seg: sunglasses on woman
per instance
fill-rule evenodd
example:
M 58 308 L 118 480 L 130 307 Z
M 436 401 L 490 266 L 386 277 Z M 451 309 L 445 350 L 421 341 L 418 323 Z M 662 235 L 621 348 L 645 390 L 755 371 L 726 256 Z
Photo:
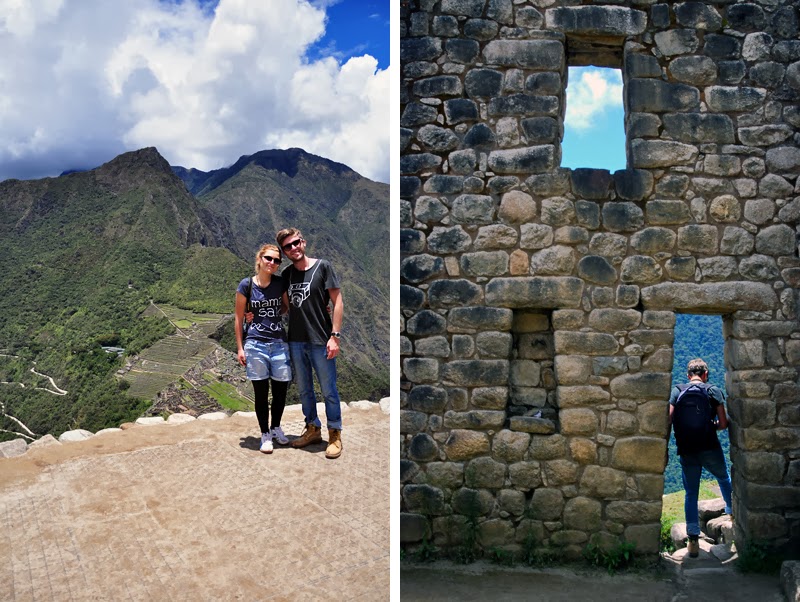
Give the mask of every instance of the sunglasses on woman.
M 274 264 L 278 265 L 281 263 L 281 259 L 276 257 L 265 255 L 261 257 L 264 261 L 265 260 Z

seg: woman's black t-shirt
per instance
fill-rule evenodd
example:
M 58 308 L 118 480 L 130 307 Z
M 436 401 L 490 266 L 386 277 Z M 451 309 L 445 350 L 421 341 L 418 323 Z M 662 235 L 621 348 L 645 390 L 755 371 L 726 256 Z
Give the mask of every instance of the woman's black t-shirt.
M 254 315 L 252 323 L 246 324 L 245 339 L 249 338 L 263 341 L 284 340 L 286 339 L 280 312 L 282 296 L 284 288 L 281 276 L 273 275 L 269 284 L 266 288 L 259 287 L 253 279 L 250 296 L 250 307 Z M 245 278 L 240 283 L 236 291 L 247 297 L 247 284 L 249 279 Z

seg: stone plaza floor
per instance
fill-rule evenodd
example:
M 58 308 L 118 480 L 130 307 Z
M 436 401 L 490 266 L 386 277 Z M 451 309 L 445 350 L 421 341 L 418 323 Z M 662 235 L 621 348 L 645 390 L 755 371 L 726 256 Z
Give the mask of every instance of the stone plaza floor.
M 0 459 L 0 599 L 18 602 L 32 600 L 387 600 L 389 596 L 389 417 L 374 403 L 370 409 L 348 408 L 344 411 L 343 454 L 338 460 L 326 460 L 324 442 L 301 450 L 277 446 L 272 455 L 259 454 L 260 435 L 255 416 L 238 416 L 216 421 L 199 420 L 180 425 L 137 426 L 123 431 L 98 435 L 83 441 L 30 449 L 23 457 Z M 300 434 L 304 423 L 298 406 L 289 406 L 282 425 L 290 440 Z

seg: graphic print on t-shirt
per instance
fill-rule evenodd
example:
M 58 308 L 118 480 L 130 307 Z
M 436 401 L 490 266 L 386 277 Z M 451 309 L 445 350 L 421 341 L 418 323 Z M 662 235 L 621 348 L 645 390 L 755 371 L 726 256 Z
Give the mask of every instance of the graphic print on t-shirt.
M 291 277 L 288 292 L 289 301 L 292 306 L 299 308 L 308 297 L 310 293 L 311 285 L 316 271 L 320 263 L 318 260 L 307 283 L 303 274 L 303 281 L 295 283 L 291 282 Z
M 255 318 L 250 327 L 256 331 L 267 336 L 276 336 L 268 333 L 282 333 L 283 330 L 280 311 L 281 305 L 281 299 L 277 298 L 270 298 L 272 299 L 251 300 L 251 307 Z

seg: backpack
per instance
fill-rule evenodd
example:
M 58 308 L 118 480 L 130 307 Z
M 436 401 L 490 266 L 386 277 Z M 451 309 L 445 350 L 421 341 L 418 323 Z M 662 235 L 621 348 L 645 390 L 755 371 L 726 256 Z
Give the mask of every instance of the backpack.
M 672 421 L 679 454 L 687 452 L 691 453 L 707 449 L 711 437 L 716 438 L 716 427 L 706 384 L 690 383 L 677 386 L 680 391 L 674 407 Z
M 245 289 L 246 304 L 245 307 L 245 313 L 251 312 L 251 307 L 250 300 L 252 289 L 252 277 L 248 277 L 247 282 Z M 243 319 L 242 322 L 242 329 L 244 333 L 247 333 L 248 325 L 247 321 Z

